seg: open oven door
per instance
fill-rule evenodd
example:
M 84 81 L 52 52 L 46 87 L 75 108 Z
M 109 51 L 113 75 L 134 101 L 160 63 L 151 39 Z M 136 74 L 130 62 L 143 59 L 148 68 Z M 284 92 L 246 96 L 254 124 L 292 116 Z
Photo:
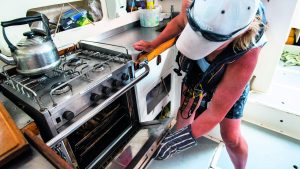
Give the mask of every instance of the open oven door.
M 141 169 L 146 168 L 149 163 L 153 159 L 152 157 L 163 139 L 169 132 L 175 124 L 175 120 L 171 118 L 167 118 L 161 121 L 156 120 L 143 123 L 140 124 L 141 128 L 135 135 L 127 144 L 112 160 L 105 168 L 108 169 Z

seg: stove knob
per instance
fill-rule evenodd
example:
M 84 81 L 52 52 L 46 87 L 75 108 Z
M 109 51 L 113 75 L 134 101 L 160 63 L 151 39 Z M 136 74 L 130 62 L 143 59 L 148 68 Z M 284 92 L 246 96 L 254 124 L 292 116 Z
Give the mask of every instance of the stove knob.
M 115 88 L 120 87 L 122 84 L 122 82 L 118 80 L 113 80 L 112 82 L 112 86 Z
M 90 100 L 94 102 L 96 102 L 100 100 L 101 100 L 102 96 L 98 94 L 94 93 L 91 93 Z
M 106 96 L 108 96 L 111 92 L 111 88 L 107 87 L 103 87 L 102 89 L 102 93 Z
M 76 115 L 72 112 L 70 111 L 65 111 L 62 116 L 64 119 L 69 120 L 73 119 L 75 116 Z
M 129 75 L 127 73 L 123 73 L 121 77 L 122 80 L 125 81 L 129 80 Z

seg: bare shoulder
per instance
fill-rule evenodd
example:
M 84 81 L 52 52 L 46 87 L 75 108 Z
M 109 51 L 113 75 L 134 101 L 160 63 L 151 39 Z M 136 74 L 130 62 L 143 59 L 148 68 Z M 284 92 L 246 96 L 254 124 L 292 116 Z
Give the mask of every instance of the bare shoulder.
M 186 9 L 191 5 L 192 1 L 193 0 L 182 0 L 181 10 L 180 14 L 179 14 L 182 19 L 183 19 L 184 23 L 187 23 L 186 14 Z
M 258 48 L 254 48 L 250 50 L 242 57 L 237 60 L 231 64 L 229 64 L 229 67 L 234 68 L 239 68 L 237 69 L 243 68 L 244 70 L 246 69 L 250 69 L 249 71 L 253 70 L 255 68 L 261 48 L 259 46 Z
M 186 13 L 186 9 L 191 5 L 192 1 L 193 0 L 182 0 L 182 4 L 181 13 Z
M 182 8 L 183 6 L 182 10 L 186 10 L 191 4 L 193 1 L 194 0 L 182 0 Z

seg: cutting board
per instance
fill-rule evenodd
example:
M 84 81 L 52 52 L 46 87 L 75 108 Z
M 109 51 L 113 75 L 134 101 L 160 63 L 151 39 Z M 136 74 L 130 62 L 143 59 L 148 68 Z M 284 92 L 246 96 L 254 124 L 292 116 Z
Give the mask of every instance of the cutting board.
M 0 102 L 0 167 L 23 152 L 25 150 L 28 148 L 28 144 L 21 132 L 17 127 L 7 111 L 4 106 L 2 102 Z

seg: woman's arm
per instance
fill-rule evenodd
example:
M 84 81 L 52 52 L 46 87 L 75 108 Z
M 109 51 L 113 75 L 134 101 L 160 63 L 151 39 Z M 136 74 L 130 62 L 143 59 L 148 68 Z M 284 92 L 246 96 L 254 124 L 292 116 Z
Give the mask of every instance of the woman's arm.
M 216 89 L 208 108 L 199 116 L 195 120 L 192 124 L 192 133 L 195 138 L 200 137 L 207 133 L 212 129 L 219 123 L 222 121 L 228 112 L 239 98 L 240 97 L 254 70 L 256 65 L 259 53 L 262 48 L 254 48 L 245 55 L 233 63 L 228 66 L 226 70 L 223 78 Z
M 190 4 L 189 0 L 184 0 L 182 1 L 182 5 L 181 12 L 176 17 L 169 22 L 164 30 L 160 33 L 158 37 L 156 37 L 153 41 L 149 42 L 143 40 L 136 42 L 133 46 L 136 50 L 149 52 L 160 45 L 161 44 L 177 36 L 181 33 L 184 28 L 186 24 L 186 10 L 187 8 Z

